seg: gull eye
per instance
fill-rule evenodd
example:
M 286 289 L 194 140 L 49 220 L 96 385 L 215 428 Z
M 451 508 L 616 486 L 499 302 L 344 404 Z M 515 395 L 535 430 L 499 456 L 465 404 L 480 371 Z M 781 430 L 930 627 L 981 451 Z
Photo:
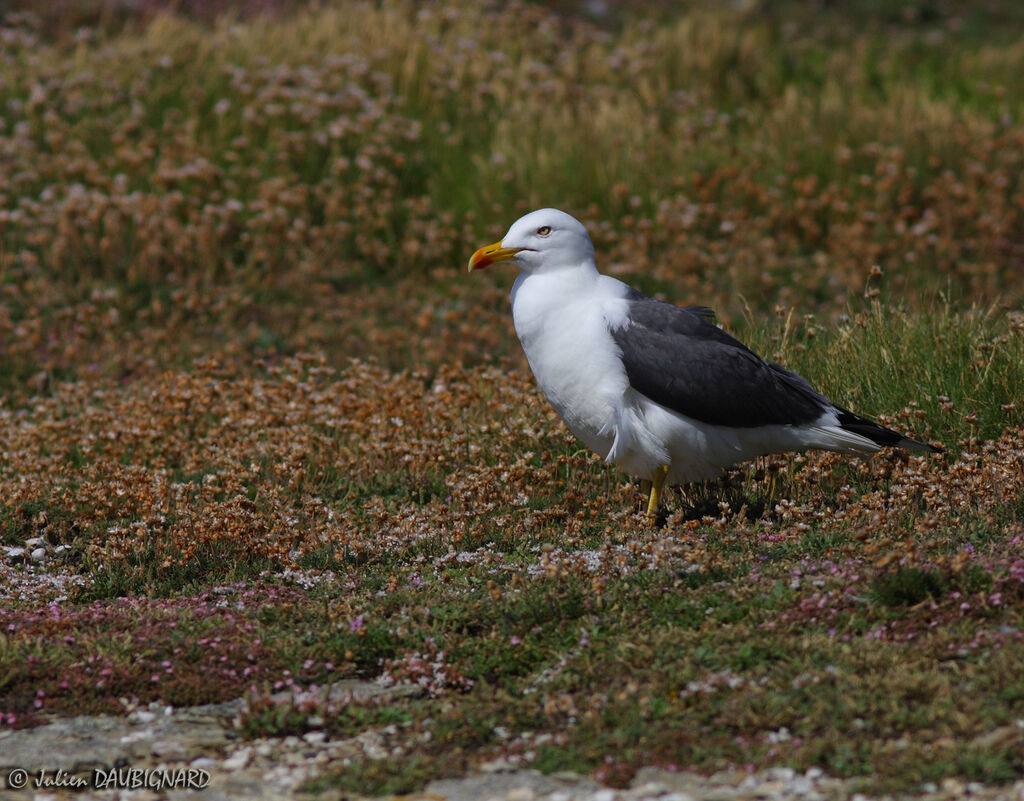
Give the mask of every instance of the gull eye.
M 543 226 L 538 228 L 536 232 L 538 236 L 544 237 L 548 236 L 551 232 L 551 228 L 548 226 Z

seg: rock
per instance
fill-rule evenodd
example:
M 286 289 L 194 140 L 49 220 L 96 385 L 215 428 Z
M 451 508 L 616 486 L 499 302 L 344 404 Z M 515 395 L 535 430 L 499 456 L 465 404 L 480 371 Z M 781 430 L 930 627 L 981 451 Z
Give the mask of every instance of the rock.
M 369 759 L 376 760 L 383 760 L 388 758 L 389 754 L 383 743 L 383 739 L 379 733 L 375 731 L 364 731 L 355 738 L 362 745 L 364 753 Z
M 159 716 L 142 727 L 130 718 L 105 715 L 67 718 L 34 728 L 13 731 L 3 739 L 3 746 L 0 750 L 0 771 L 20 767 L 30 772 L 60 767 L 68 771 L 90 770 L 97 767 L 109 769 L 125 759 L 138 760 L 154 758 L 180 759 L 198 756 L 212 748 L 221 748 L 233 735 L 217 719 L 220 704 L 193 708 L 185 715 Z M 54 765 L 55 755 L 67 756 L 65 764 Z
M 480 763 L 478 769 L 484 773 L 494 773 L 508 771 L 515 767 L 506 757 L 499 757 L 495 759 Z
M 222 766 L 225 769 L 233 772 L 240 770 L 246 766 L 249 762 L 251 754 L 251 748 L 247 747 L 243 747 L 237 751 L 230 757 L 223 761 Z
M 195 757 L 195 748 L 181 738 L 176 738 L 172 736 L 153 740 L 151 746 L 151 753 L 163 761 L 174 762 L 184 761 Z
M 758 799 L 765 798 L 769 799 L 782 798 L 783 793 L 786 789 L 786 784 L 783 780 L 772 779 L 758 784 L 751 788 L 751 792 L 741 797 L 745 798 Z
M 764 772 L 764 777 L 771 781 L 788 782 L 793 780 L 797 773 L 792 768 L 786 767 L 778 767 L 776 768 L 771 768 Z M 779 730 L 782 731 L 788 731 L 784 728 Z
M 481 774 L 474 774 L 461 779 L 447 779 L 430 782 L 418 796 L 447 801 L 483 801 L 487 799 L 507 799 L 513 791 L 521 794 L 531 792 L 534 798 L 545 799 L 558 791 L 568 792 L 571 799 L 589 797 L 603 789 L 595 782 L 578 776 L 573 781 L 551 777 L 532 770 L 523 770 L 514 772 Z
M 654 798 L 659 798 L 664 796 L 668 793 L 668 789 L 663 783 L 656 781 L 652 781 L 639 784 L 635 780 L 631 793 L 632 797 L 639 799 Z
M 691 773 L 670 771 L 659 768 L 645 767 L 637 771 L 632 784 L 633 788 L 654 785 L 662 787 L 664 792 L 678 798 L 685 799 L 699 798 L 703 800 L 709 798 L 709 779 Z M 720 794 L 716 798 L 725 798 Z

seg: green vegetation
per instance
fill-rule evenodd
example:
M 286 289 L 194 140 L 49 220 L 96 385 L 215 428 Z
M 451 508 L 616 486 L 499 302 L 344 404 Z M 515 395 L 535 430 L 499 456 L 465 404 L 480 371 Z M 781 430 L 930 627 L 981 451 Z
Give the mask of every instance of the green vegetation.
M 349 3 L 210 18 L 193 2 L 170 14 L 157 4 L 0 4 L 4 76 L 0 86 L 0 584 L 0 726 L 34 726 L 48 713 L 117 712 L 128 702 L 200 703 L 249 696 L 244 736 L 377 731 L 401 762 L 364 759 L 316 784 L 358 793 L 406 792 L 498 758 L 548 771 L 574 769 L 621 786 L 644 764 L 702 771 L 784 765 L 862 779 L 865 790 L 903 792 L 951 776 L 997 784 L 1024 776 L 1024 687 L 1019 676 L 1024 649 L 1024 124 L 1024 58 L 1016 4 L 853 3 L 826 10 L 799 2 L 727 8 L 616 4 L 601 18 L 573 5 Z M 670 301 L 714 305 L 723 324 L 764 354 L 805 375 L 840 404 L 946 448 L 944 456 L 806 454 L 760 459 L 714 482 L 671 493 L 659 528 L 647 528 L 633 485 L 574 441 L 535 389 L 508 320 L 509 273 L 463 274 L 468 255 L 538 205 L 562 206 L 588 223 L 602 267 Z M 339 677 L 383 677 L 423 688 L 390 702 L 333 702 L 322 687 Z

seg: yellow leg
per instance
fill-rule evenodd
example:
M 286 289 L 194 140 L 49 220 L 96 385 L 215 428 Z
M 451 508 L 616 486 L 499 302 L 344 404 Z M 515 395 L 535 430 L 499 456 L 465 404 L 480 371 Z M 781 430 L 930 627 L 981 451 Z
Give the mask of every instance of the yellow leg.
M 662 465 L 654 471 L 650 484 L 651 484 L 647 515 L 652 521 L 656 516 L 661 494 L 666 478 L 668 470 L 668 465 Z

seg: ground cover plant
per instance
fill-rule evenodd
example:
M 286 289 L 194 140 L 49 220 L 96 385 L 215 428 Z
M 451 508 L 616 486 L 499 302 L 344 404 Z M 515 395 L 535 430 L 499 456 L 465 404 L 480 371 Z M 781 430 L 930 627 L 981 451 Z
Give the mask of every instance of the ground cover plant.
M 184 705 L 250 696 L 247 737 L 322 729 L 339 736 L 379 728 L 390 752 L 321 781 L 359 793 L 405 791 L 496 759 L 552 771 L 570 768 L 622 785 L 644 764 L 705 771 L 785 764 L 863 780 L 865 789 L 907 790 L 951 775 L 998 784 L 1024 776 L 1024 415 L 1024 130 L 1021 123 L 1024 59 L 1013 5 L 912 4 L 891 17 L 860 3 L 825 13 L 798 3 L 740 10 L 611 6 L 603 17 L 566 4 L 422 7 L 395 1 L 285 10 L 270 4 L 235 6 L 227 17 L 164 13 L 158 4 L 89 6 L 80 17 L 4 11 L 0 110 L 0 726 L 33 726 L 53 715 L 119 711 L 155 700 Z M 590 226 L 602 268 L 664 299 L 713 305 L 732 332 L 809 378 L 836 401 L 947 449 L 940 457 L 803 455 L 759 460 L 716 482 L 672 495 L 657 529 L 638 515 L 636 487 L 574 441 L 535 389 L 507 316 L 508 274 L 462 275 L 468 255 L 537 205 L 563 206 Z M 349 676 L 417 683 L 424 693 L 382 705 L 333 702 L 317 689 Z M 269 698 L 287 687 L 295 699 L 284 707 Z

